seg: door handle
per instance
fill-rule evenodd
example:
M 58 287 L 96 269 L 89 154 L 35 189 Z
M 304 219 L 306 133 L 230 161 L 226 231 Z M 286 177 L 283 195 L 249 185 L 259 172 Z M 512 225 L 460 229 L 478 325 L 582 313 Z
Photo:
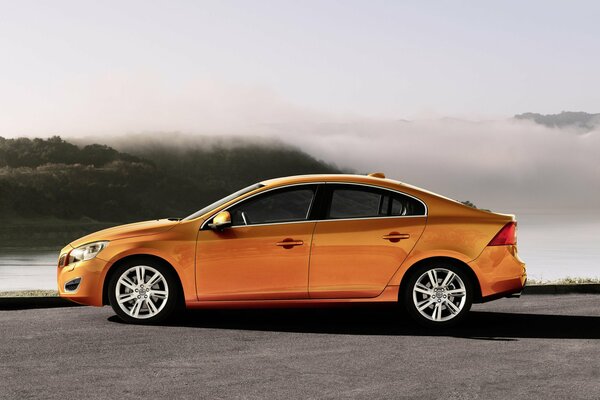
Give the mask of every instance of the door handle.
M 294 247 L 294 246 L 298 246 L 303 245 L 304 242 L 302 240 L 284 239 L 285 240 L 276 243 L 277 246 L 280 246 L 286 249 L 290 249 Z
M 392 232 L 388 234 L 383 236 L 382 238 L 389 241 L 394 243 L 398 242 L 403 239 L 406 239 L 410 238 L 410 234 L 403 234 L 395 232 Z

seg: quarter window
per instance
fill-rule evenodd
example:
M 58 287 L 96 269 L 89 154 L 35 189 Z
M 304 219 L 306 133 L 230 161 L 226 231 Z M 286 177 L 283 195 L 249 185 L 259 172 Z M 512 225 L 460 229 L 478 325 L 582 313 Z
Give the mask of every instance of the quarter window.
M 309 215 L 311 205 L 315 194 L 315 190 L 314 186 L 303 185 L 303 186 L 287 189 L 275 190 L 244 201 L 228 210 L 231 214 L 233 226 L 289 222 L 307 220 Z
M 391 205 L 390 214 L 388 215 L 395 216 L 414 216 L 425 215 L 425 206 L 419 201 L 413 198 L 399 194 L 392 194 L 393 199 Z

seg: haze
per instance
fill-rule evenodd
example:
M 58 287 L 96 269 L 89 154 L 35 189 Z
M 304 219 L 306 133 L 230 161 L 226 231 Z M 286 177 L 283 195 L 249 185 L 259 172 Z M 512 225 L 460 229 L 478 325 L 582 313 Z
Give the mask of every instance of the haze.
M 506 116 L 526 111 L 594 110 L 599 106 L 600 94 L 597 72 L 600 68 L 600 3 L 592 1 L 412 2 L 378 1 L 60 1 L 4 1 L 0 2 L 0 86 L 1 132 L 16 134 L 61 130 L 148 129 L 150 112 L 161 108 L 161 116 L 170 115 L 175 105 L 166 101 L 175 98 L 189 101 L 178 106 L 197 110 L 199 104 L 188 103 L 197 97 L 238 104 L 252 103 L 258 92 L 260 102 L 273 99 L 318 112 L 376 117 L 409 118 L 425 113 L 458 116 Z M 199 124 L 173 117 L 173 128 L 196 129 Z M 90 108 L 83 116 L 96 116 L 96 122 L 79 117 L 79 111 Z M 100 119 L 114 122 L 99 124 Z
M 587 210 L 600 208 L 600 131 L 581 134 L 567 129 L 557 130 L 509 118 L 526 111 L 553 113 L 565 110 L 600 111 L 600 26 L 597 22 L 600 6 L 597 2 L 502 1 L 492 2 L 276 1 L 153 2 L 143 1 L 53 1 L 0 1 L 0 137 L 58 135 L 79 138 L 101 138 L 103 142 L 123 143 L 116 138 L 135 133 L 181 132 L 184 138 L 206 135 L 265 137 L 296 145 L 320 158 L 360 172 L 383 170 L 393 177 L 498 211 L 546 210 Z

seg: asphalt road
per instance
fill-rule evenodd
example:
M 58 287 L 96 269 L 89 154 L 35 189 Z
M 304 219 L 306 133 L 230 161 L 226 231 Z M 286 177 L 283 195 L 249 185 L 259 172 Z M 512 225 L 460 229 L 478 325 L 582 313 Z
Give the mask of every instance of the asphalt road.
M 325 398 L 522 399 L 543 398 L 600 399 L 600 295 L 537 295 L 476 305 L 468 322 L 461 327 L 442 334 L 427 332 L 399 318 L 393 308 L 223 311 L 199 311 L 187 314 L 178 323 L 162 326 L 133 326 L 120 323 L 109 307 L 97 308 L 85 307 L 0 311 L 0 398 L 90 399 L 138 398 L 205 399 L 290 399 Z

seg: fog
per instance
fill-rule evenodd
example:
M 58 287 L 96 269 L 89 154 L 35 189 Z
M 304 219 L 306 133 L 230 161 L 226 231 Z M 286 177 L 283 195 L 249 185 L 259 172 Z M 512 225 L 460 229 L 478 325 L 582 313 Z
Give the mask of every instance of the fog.
M 567 129 L 552 129 L 529 122 L 509 119 L 479 122 L 451 119 L 425 119 L 412 121 L 356 121 L 343 124 L 289 126 L 281 131 L 288 141 L 301 147 L 316 156 L 361 171 L 383 171 L 390 177 L 430 189 L 457 199 L 472 201 L 480 207 L 509 212 L 583 212 L 600 207 L 600 130 L 583 134 Z
M 508 119 L 492 121 L 474 121 L 451 119 L 425 119 L 410 121 L 386 121 L 362 120 L 354 118 L 344 122 L 292 122 L 264 127 L 260 133 L 220 134 L 164 132 L 147 132 L 106 138 L 102 140 L 122 150 L 130 150 L 134 147 L 155 144 L 185 148 L 192 146 L 232 145 L 241 146 L 248 142 L 257 142 L 271 146 L 291 145 L 299 148 L 320 159 L 352 172 L 361 173 L 383 171 L 389 177 L 434 191 L 459 200 L 470 200 L 480 207 L 502 212 L 519 213 L 598 213 L 600 209 L 600 131 L 594 131 L 584 134 L 568 129 L 552 129 L 531 122 Z M 84 139 L 82 141 L 102 141 L 101 137 Z
M 93 141 L 110 144 L 125 150 L 151 141 L 184 147 L 192 145 L 207 146 L 216 141 L 227 144 L 239 144 L 249 140 L 296 146 L 314 156 L 343 168 L 361 173 L 383 171 L 390 177 L 461 200 L 470 200 L 480 207 L 512 213 L 531 212 L 586 212 L 600 209 L 600 128 L 584 134 L 576 130 L 550 128 L 524 120 L 516 120 L 508 116 L 482 118 L 476 115 L 451 118 L 428 113 L 400 118 L 385 117 L 369 118 L 354 114 L 342 114 L 295 105 L 263 87 L 246 86 L 201 79 L 177 84 L 154 76 L 114 75 L 65 85 L 54 99 L 30 98 L 32 112 L 26 115 L 18 102 L 4 104 L 4 116 L 0 121 L 0 135 L 5 137 L 58 135 L 81 142 Z

